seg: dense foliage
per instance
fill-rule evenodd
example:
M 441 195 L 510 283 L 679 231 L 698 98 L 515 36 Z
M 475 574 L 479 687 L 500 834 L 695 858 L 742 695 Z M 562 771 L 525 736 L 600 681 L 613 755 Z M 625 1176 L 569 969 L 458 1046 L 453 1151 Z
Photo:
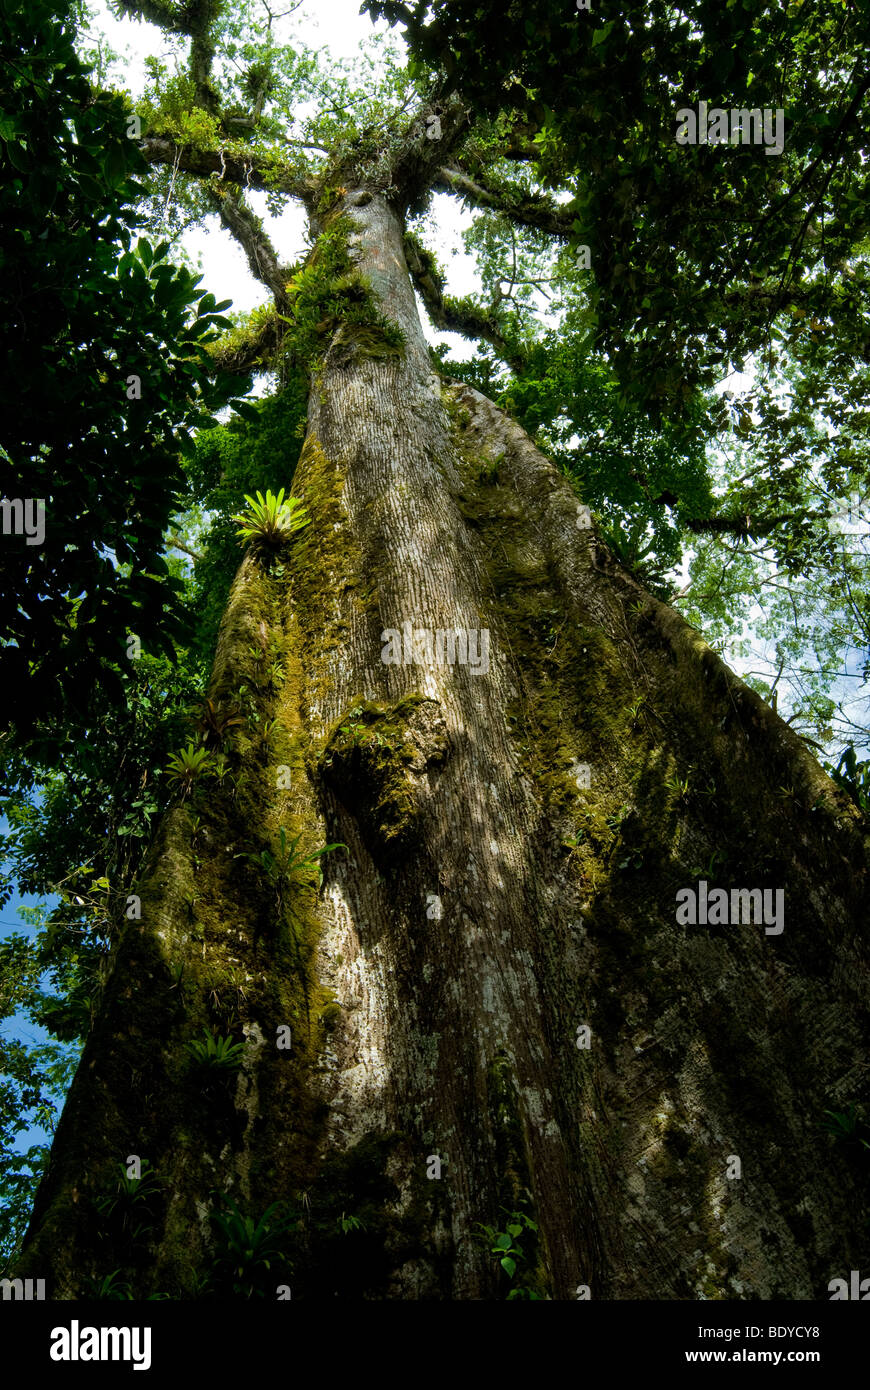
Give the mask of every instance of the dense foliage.
M 132 631 L 151 649 L 170 652 L 180 634 L 178 588 L 163 556 L 165 528 L 185 489 L 178 456 L 190 429 L 227 401 L 233 379 L 213 375 L 205 346 L 226 322 L 195 276 L 167 261 L 168 244 L 135 237 L 144 160 L 128 132 L 128 112 L 121 96 L 94 91 L 75 52 L 70 18 L 47 0 L 26 7 L 6 2 L 0 9 L 0 66 L 3 76 L 0 134 L 0 354 L 5 398 L 0 416 L 0 491 L 5 498 L 44 501 L 44 537 L 4 534 L 0 548 L 0 672 L 7 712 L 18 732 L 55 743 L 59 730 L 85 726 L 94 687 L 121 697 L 118 673 Z

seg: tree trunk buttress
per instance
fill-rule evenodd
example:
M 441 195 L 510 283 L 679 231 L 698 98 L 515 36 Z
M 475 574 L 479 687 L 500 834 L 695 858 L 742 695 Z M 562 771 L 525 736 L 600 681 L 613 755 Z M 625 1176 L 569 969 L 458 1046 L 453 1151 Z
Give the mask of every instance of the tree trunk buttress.
M 442 383 L 431 366 L 404 260 L 401 220 L 382 197 L 351 189 L 338 209 L 354 219 L 350 252 L 406 341 L 400 355 L 373 355 L 339 328 L 313 380 L 307 435 L 293 485 L 312 517 L 279 568 L 243 560 L 222 627 L 209 696 L 228 703 L 247 685 L 276 729 L 267 741 L 251 722 L 231 754 L 232 777 L 205 797 L 194 848 L 188 806 L 168 812 L 141 882 L 142 922 L 129 922 L 60 1124 L 18 1273 L 48 1277 L 54 1297 L 81 1297 L 88 1280 L 122 1264 L 138 1291 L 193 1296 L 213 1238 L 207 1213 L 220 1191 L 257 1215 L 273 1200 L 292 1199 L 300 1212 L 292 1297 L 503 1298 L 506 1282 L 476 1223 L 505 1228 L 509 1212 L 525 1209 L 540 1228 L 522 1283 L 555 1299 L 596 1298 L 827 1298 L 827 1282 L 868 1260 L 860 1164 L 821 1133 L 823 1111 L 858 1097 L 867 1071 L 867 976 L 860 935 L 867 855 L 857 816 L 790 729 L 683 622 L 622 570 L 587 526 L 570 487 L 518 426 L 469 386 Z M 94 1201 L 114 1164 L 134 1153 L 148 1158 L 163 1184 L 137 1251 L 101 1227 Z M 782 933 L 756 923 L 680 925 L 676 894 L 713 887 L 785 890 Z M 308 852 L 331 840 L 348 846 L 324 857 L 320 893 L 295 887 L 290 913 L 250 856 L 276 846 L 281 827 Z M 241 1071 L 204 1087 L 184 1046 L 205 1025 L 249 1038 Z M 409 630 L 489 635 L 488 660 L 439 662 L 417 637 L 419 662 L 386 664 L 391 629 L 403 658 Z M 292 1050 L 275 1046 L 281 1025 L 292 1028 Z M 336 1223 L 347 1214 L 364 1225 L 345 1235 Z

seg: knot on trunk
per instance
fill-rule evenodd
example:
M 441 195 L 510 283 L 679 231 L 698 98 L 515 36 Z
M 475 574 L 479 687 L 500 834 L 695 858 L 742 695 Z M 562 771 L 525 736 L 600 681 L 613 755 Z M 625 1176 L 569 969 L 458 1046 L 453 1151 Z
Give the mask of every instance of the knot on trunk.
M 419 846 L 421 839 L 421 794 L 426 791 L 429 774 L 443 766 L 449 750 L 446 725 L 438 700 L 413 693 L 391 706 L 370 702 L 358 702 L 333 727 L 319 762 L 319 774 L 357 822 L 364 843 L 375 860 L 395 859 L 396 853 L 407 854 Z

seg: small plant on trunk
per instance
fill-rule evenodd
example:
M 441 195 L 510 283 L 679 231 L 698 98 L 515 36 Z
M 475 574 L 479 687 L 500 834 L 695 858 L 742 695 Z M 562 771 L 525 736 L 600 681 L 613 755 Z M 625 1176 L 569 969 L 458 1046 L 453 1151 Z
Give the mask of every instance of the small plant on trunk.
M 219 1194 L 220 1204 L 210 1211 L 209 1216 L 215 1228 L 215 1251 L 212 1283 L 218 1293 L 229 1285 L 233 1295 L 249 1298 L 265 1296 L 264 1275 L 270 1275 L 274 1264 L 286 1266 L 285 1248 L 293 1228 L 292 1218 L 282 1213 L 282 1203 L 276 1202 L 267 1207 L 258 1219 L 243 1215 L 234 1200 L 226 1194 Z
M 183 802 L 198 783 L 206 776 L 218 774 L 220 766 L 217 755 L 202 747 L 198 747 L 191 741 L 186 747 L 171 755 L 166 766 L 168 781 L 181 791 L 181 798 Z
M 220 1072 L 226 1072 L 238 1070 L 242 1062 L 246 1044 L 234 1041 L 232 1037 L 217 1035 L 205 1027 L 202 1041 L 196 1039 L 186 1044 L 187 1049 L 197 1066 L 204 1069 Z
M 259 549 L 275 551 L 288 542 L 293 534 L 309 524 L 307 510 L 298 498 L 288 497 L 285 501 L 283 488 L 275 495 L 268 489 L 264 497 L 259 491 L 254 497 L 245 494 L 248 509 L 232 518 L 237 524 L 237 534 L 240 544 L 245 545 L 251 542 Z

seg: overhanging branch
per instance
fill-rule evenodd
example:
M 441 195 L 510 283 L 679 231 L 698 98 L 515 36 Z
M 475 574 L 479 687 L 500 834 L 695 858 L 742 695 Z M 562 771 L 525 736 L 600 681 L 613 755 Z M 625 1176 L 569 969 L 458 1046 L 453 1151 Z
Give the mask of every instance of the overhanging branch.
M 456 332 L 474 341 L 484 340 L 490 343 L 497 353 L 515 372 L 520 373 L 527 364 L 526 355 L 506 337 L 496 315 L 475 303 L 470 298 L 458 299 L 443 295 L 444 281 L 433 257 L 413 234 L 407 232 L 404 239 L 405 258 L 413 281 L 420 294 L 433 325 L 441 330 Z
M 718 516 L 689 520 L 685 522 L 688 529 L 696 534 L 725 534 L 753 538 L 767 536 L 780 526 L 787 523 L 799 524 L 824 519 L 827 513 L 805 510 L 767 516 L 760 516 L 747 513 L 728 516 Z
M 203 150 L 186 145 L 180 146 L 168 136 L 145 137 L 139 143 L 139 147 L 147 162 L 177 166 L 181 171 L 202 177 L 218 174 L 241 187 L 284 193 L 297 198 L 308 206 L 315 193 L 315 186 L 312 180 L 299 177 L 295 172 L 277 162 L 252 153 L 238 154 L 219 149 Z
M 272 306 L 268 306 L 263 317 L 255 319 L 245 328 L 235 330 L 208 346 L 207 350 L 217 370 L 247 376 L 252 372 L 268 370 L 274 366 L 286 329 Z
M 503 212 L 515 222 L 544 232 L 563 240 L 567 240 L 572 236 L 574 216 L 547 196 L 504 187 L 488 187 L 479 180 L 474 180 L 459 169 L 444 166 L 438 171 L 434 185 L 435 189 L 455 194 L 475 206 Z
M 211 190 L 211 197 L 222 223 L 231 233 L 244 250 L 252 274 L 271 291 L 278 309 L 285 308 L 288 302 L 285 289 L 286 275 L 282 272 L 277 255 L 261 221 L 245 203 L 240 193 L 236 193 L 228 189 Z

